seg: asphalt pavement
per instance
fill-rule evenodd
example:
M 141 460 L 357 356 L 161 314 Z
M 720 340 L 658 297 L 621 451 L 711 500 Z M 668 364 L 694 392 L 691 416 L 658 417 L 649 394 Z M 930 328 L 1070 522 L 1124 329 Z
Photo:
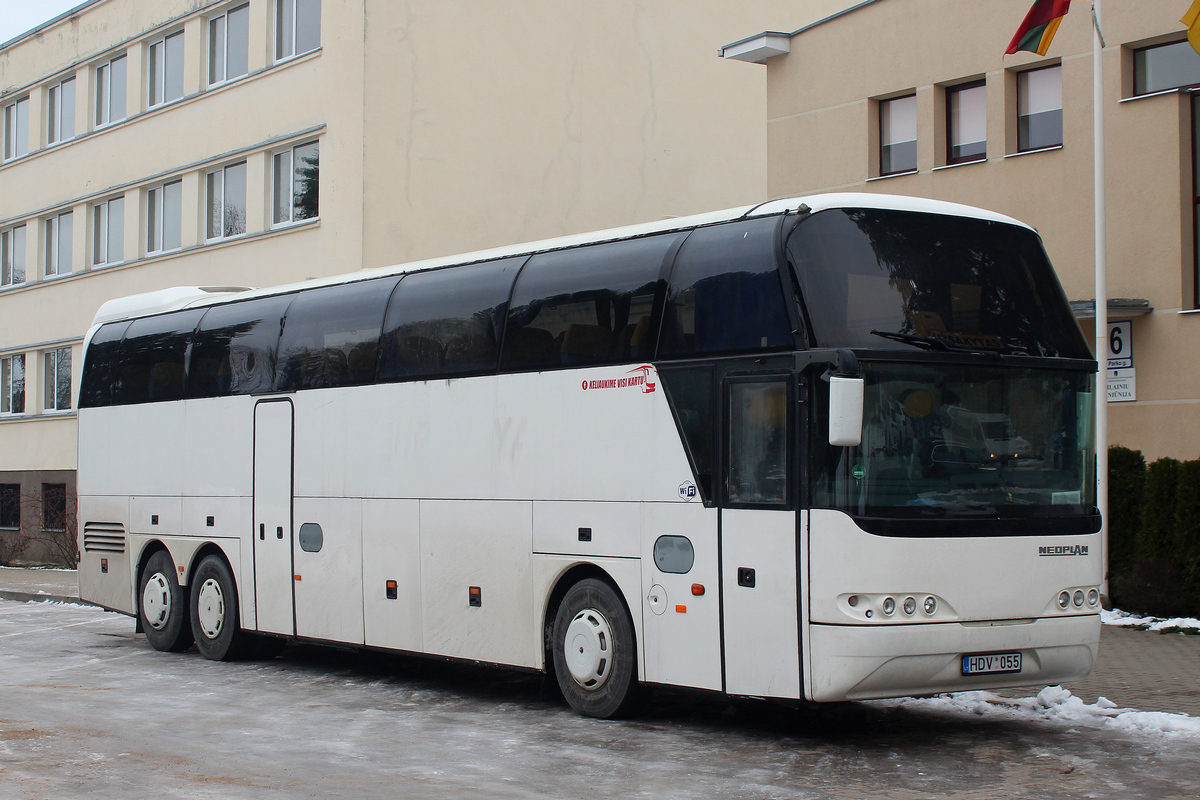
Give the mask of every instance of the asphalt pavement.
M 1200 717 L 1200 682 L 1196 678 L 1200 673 L 1200 635 L 1152 632 L 1134 629 L 1103 626 L 1099 658 L 1091 675 L 1083 681 L 1066 687 L 1076 696 L 1091 704 L 1102 696 L 1122 707 L 1150 711 L 1185 714 Z M 80 604 L 76 574 L 74 570 L 34 569 L 0 567 L 0 600 L 30 601 L 35 600 Z M 1027 688 L 1000 692 L 1007 696 L 1024 696 L 1031 693 Z

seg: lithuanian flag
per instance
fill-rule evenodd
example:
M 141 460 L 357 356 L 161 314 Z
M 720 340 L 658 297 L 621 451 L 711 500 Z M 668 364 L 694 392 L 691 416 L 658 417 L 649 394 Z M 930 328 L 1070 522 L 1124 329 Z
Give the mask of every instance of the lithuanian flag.
M 1035 52 L 1039 55 L 1045 55 L 1058 28 L 1062 18 L 1068 13 L 1070 0 L 1034 0 L 1033 4 L 1009 45 L 1006 54 L 1013 54 L 1019 51 Z
M 1187 38 L 1193 49 L 1200 53 L 1200 0 L 1195 0 L 1184 16 L 1180 21 L 1187 26 L 1188 30 Z

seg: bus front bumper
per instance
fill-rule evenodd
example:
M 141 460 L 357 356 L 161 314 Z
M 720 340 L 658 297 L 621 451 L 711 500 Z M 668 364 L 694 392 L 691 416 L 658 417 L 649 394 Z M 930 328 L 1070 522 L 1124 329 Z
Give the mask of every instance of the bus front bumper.
M 1100 632 L 1100 616 L 1092 614 L 1030 620 L 900 625 L 809 625 L 810 679 L 805 693 L 810 701 L 823 702 L 884 698 L 1023 686 L 1044 686 L 1078 681 L 1090 673 L 1097 657 Z M 963 656 L 974 653 L 1022 653 L 1021 672 L 964 676 L 962 670 Z

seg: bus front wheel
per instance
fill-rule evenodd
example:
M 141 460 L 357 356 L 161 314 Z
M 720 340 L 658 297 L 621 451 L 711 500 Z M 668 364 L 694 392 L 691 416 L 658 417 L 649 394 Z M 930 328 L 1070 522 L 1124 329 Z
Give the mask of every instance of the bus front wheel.
M 552 635 L 552 653 L 554 670 L 559 687 L 571 707 L 581 714 L 599 718 L 616 718 L 628 713 L 636 701 L 637 685 L 636 655 L 632 623 L 621 599 L 608 583 L 594 578 L 579 581 L 568 590 L 557 610 Z
M 252 635 L 239 629 L 239 620 L 236 587 L 231 571 L 223 559 L 215 555 L 208 555 L 201 561 L 193 577 L 190 608 L 191 628 L 198 650 L 208 659 L 222 661 L 238 660 L 249 656 L 253 646 Z
M 174 563 L 170 555 L 164 550 L 160 550 L 151 556 L 141 574 L 139 586 L 139 614 L 148 642 L 157 650 L 165 652 L 181 652 L 189 648 L 193 641 L 192 630 L 188 618 L 188 595 L 178 582 Z

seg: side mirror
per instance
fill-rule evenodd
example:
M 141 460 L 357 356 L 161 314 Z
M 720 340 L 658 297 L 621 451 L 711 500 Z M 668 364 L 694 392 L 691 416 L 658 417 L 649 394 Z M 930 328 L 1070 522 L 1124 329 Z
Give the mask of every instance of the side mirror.
M 832 374 L 829 379 L 829 444 L 836 447 L 855 446 L 861 444 L 864 398 L 864 380 L 860 377 L 840 377 Z

